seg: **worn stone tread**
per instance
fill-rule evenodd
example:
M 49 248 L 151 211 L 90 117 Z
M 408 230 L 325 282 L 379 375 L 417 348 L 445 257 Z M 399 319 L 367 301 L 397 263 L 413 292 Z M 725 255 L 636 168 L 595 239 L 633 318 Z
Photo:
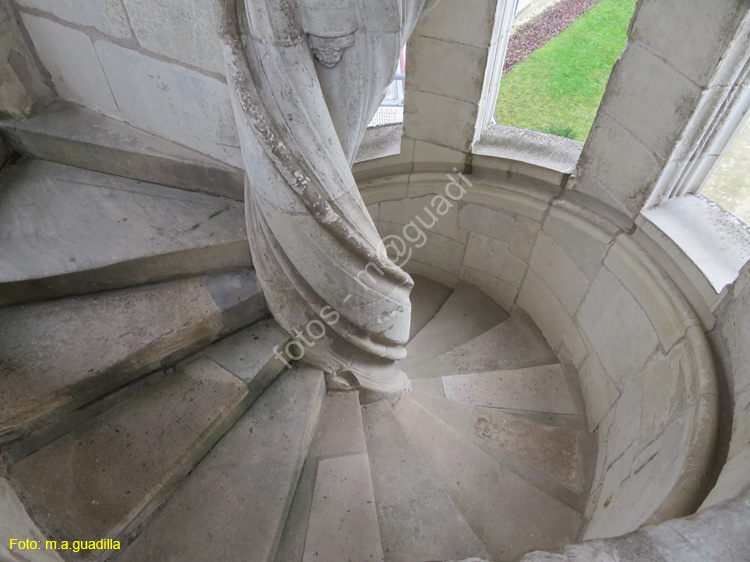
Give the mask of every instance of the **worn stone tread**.
M 558 364 L 553 364 L 521 369 L 474 374 L 447 376 L 442 379 L 446 398 L 480 406 L 504 409 L 574 415 L 578 414 L 578 406 L 569 388 L 562 366 Z
M 7 166 L 0 173 L 0 306 L 119 288 L 172 278 L 251 266 L 242 202 L 124 178 L 39 160 L 31 160 Z
M 322 372 L 304 367 L 296 367 L 281 375 L 211 451 L 189 476 L 152 521 L 125 552 L 115 558 L 116 562 L 204 562 L 208 560 L 241 560 L 245 562 L 269 562 L 274 559 L 285 520 L 310 443 L 324 394 L 324 380 Z
M 458 374 L 475 373 L 513 369 L 556 363 L 556 357 L 540 333 L 530 324 L 530 320 L 524 316 L 516 315 L 457 347 L 437 357 L 425 361 L 406 372 L 411 379 L 434 378 Z
M 458 285 L 439 311 L 409 343 L 406 347 L 408 357 L 399 363 L 400 368 L 407 373 L 427 359 L 448 351 L 468 341 L 507 319 L 507 313 L 489 297 L 469 284 L 463 282 Z
M 300 477 L 285 525 L 275 562 L 302 562 L 305 548 L 305 542 L 312 503 L 318 464 L 321 459 L 367 452 L 360 407 L 359 394 L 355 392 L 330 392 L 323 400 L 320 414 L 308 455 Z
M 49 533 L 57 540 L 88 540 L 92 538 L 119 538 L 141 524 L 178 482 L 182 479 L 244 411 L 248 404 L 248 389 L 242 381 L 206 357 L 201 357 L 163 376 L 159 381 L 11 466 L 10 473 Z
M 545 423 L 543 415 L 530 420 L 526 414 L 510 413 L 491 408 L 481 407 L 446 399 L 430 393 L 415 391 L 409 395 L 417 403 L 459 433 L 471 439 L 502 465 L 511 470 L 532 484 L 582 513 L 585 504 L 587 489 L 592 474 L 590 469 L 595 463 L 596 439 L 594 435 L 578 429 Z
M 268 313 L 255 273 L 246 271 L 216 274 L 87 296 L 4 308 L 0 309 L 0 433 L 6 440 L 34 429 L 142 375 L 188 355 L 224 334 L 251 323 Z
M 357 560 L 364 562 L 384 562 L 368 455 L 364 452 L 324 459 L 319 461 L 305 543 L 303 562 L 344 562 Z
M 439 311 L 450 296 L 453 291 L 450 287 L 421 275 L 412 275 L 414 282 L 414 287 L 410 296 L 412 310 L 409 340 L 413 339 L 415 335 L 421 331 L 424 327 Z
M 216 342 L 204 350 L 204 354 L 243 381 L 251 388 L 258 386 L 262 392 L 279 372 L 291 365 L 274 354 L 274 347 L 282 348 L 289 341 L 290 337 L 276 322 L 273 318 L 268 318 L 259 321 L 240 331 Z
M 397 402 L 394 412 L 412 447 L 424 457 L 424 462 L 437 474 L 443 485 L 474 531 L 485 545 L 492 559 L 501 562 L 516 560 L 526 552 L 539 549 L 553 550 L 576 540 L 584 520 L 578 512 L 532 485 L 499 464 L 476 445 L 426 410 L 408 396 Z
M 363 408 L 363 417 L 384 555 L 386 562 L 406 562 L 460 558 L 471 556 L 489 557 L 484 545 L 471 529 L 461 513 L 430 468 L 410 446 L 401 430 L 387 401 L 382 400 Z
M 15 152 L 26 156 L 120 176 L 180 188 L 207 192 L 242 200 L 243 196 L 244 175 L 242 171 L 193 150 L 180 146 L 123 122 L 78 105 L 57 101 L 27 119 L 7 119 L 0 122 L 0 132 Z

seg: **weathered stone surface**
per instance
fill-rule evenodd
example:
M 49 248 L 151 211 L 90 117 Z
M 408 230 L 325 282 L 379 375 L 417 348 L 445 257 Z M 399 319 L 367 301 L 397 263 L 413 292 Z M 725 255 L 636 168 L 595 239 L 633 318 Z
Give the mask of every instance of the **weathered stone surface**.
M 583 468 L 583 451 L 580 441 L 583 432 L 574 430 L 538 424 L 520 417 L 487 408 L 475 408 L 473 416 L 473 433 L 482 441 L 527 464 L 550 475 L 565 485 L 581 491 Z
M 427 141 L 427 142 L 439 140 L 441 145 L 456 151 L 468 151 L 478 115 L 478 106 L 473 103 L 468 103 L 435 94 L 414 90 L 409 92 L 408 96 L 412 102 L 405 106 L 404 123 L 404 135 L 410 139 Z M 441 119 L 435 119 L 439 115 Z
M 153 183 L 205 192 L 241 200 L 244 196 L 244 175 L 242 171 L 122 122 L 84 107 L 65 103 L 55 103 L 27 119 L 16 119 L 0 122 L 1 134 L 15 151 L 26 156 Z
M 700 324 L 696 314 L 671 280 L 647 253 L 629 238 L 619 236 L 603 262 L 632 295 L 649 318 L 659 338 L 663 350 L 670 350 L 678 340 L 684 338 L 688 328 Z
M 144 389 L 136 395 L 12 466 L 11 474 L 22 486 L 24 494 L 58 540 L 87 540 L 91 537 L 116 538 L 122 533 L 134 530 L 229 427 L 242 412 L 248 388 L 241 381 L 208 359 L 199 358 Z
M 697 401 L 696 379 L 691 354 L 686 343 L 682 342 L 674 347 L 666 356 L 658 352 L 645 364 L 642 374 L 643 379 L 640 430 L 640 443 L 647 444 L 663 433 L 665 428 L 688 410 L 692 410 Z
M 529 265 L 540 278 L 547 280 L 547 285 L 565 308 L 569 315 L 575 315 L 588 289 L 589 285 L 586 278 L 575 262 L 567 255 L 557 243 L 542 231 L 537 238 L 534 251 Z
M 442 200 L 439 195 L 431 194 L 429 195 L 394 201 L 385 201 L 380 204 L 380 211 L 379 220 L 393 223 L 399 225 L 415 225 L 406 231 L 409 237 L 416 238 L 414 230 L 418 229 L 426 233 L 435 233 L 465 245 L 467 234 L 463 228 L 459 228 L 458 222 L 459 212 L 455 204 L 447 211 L 440 206 Z M 443 214 L 438 213 L 438 207 Z
M 0 309 L 0 397 L 0 427 L 7 437 L 55 418 L 142 375 L 192 351 L 226 333 L 252 322 L 267 314 L 257 282 L 247 275 L 230 273 L 173 282 L 73 299 Z M 240 318 L 232 317 L 231 312 L 238 308 L 244 313 Z
M 460 279 L 465 282 L 470 284 L 489 296 L 507 310 L 512 309 L 518 294 L 518 288 L 511 285 L 502 280 L 482 271 L 475 270 L 466 266 L 462 266 L 460 273 Z
M 9 562 L 62 562 L 62 558 L 53 550 L 48 550 L 44 548 L 46 538 L 32 520 L 10 484 L 5 478 L 0 478 L 0 511 L 3 515 L 0 521 L 0 557 Z M 39 541 L 41 547 L 37 550 L 21 550 L 17 548 L 10 548 L 11 539 L 21 540 L 26 539 Z
M 480 374 L 447 376 L 443 378 L 446 398 L 462 401 L 477 405 L 512 410 L 535 411 L 569 414 L 577 414 L 577 407 L 568 386 L 561 366 L 556 364 L 509 371 L 491 372 Z
M 213 449 L 184 482 L 153 521 L 124 554 L 117 558 L 118 562 L 152 562 L 154 555 L 163 556 L 165 560 L 200 562 L 213 559 L 267 561 L 274 558 L 285 519 L 310 442 L 324 392 L 323 373 L 308 368 L 296 368 L 282 375 Z
M 479 271 L 485 272 L 515 287 L 520 287 L 527 269 L 527 264 L 513 255 L 507 243 L 477 234 L 471 233 L 466 247 L 463 265 Z
M 749 495 L 745 494 L 687 518 L 673 520 L 660 525 L 647 527 L 626 536 L 607 540 L 592 541 L 566 547 L 563 554 L 554 554 L 543 552 L 534 552 L 524 557 L 521 562 L 699 562 L 718 560 L 730 562 L 745 562 L 750 545 L 747 514 L 750 506 Z
M 510 244 L 512 239 L 516 221 L 517 219 L 501 211 L 487 207 L 474 204 L 466 204 L 461 207 L 459 217 L 459 225 L 466 230 L 472 232 Z
M 479 447 L 503 467 L 513 472 L 537 488 L 569 506 L 580 513 L 584 511 L 589 482 L 593 474 L 592 462 L 595 456 L 596 442 L 595 436 L 581 432 L 581 425 L 574 416 L 541 412 L 528 412 L 514 411 L 513 416 L 532 424 L 579 432 L 579 445 L 583 459 L 580 465 L 581 473 L 576 476 L 577 485 L 573 487 L 563 484 L 559 479 L 513 455 L 498 446 L 494 446 L 478 436 L 475 430 L 475 419 L 486 412 L 500 412 L 496 410 L 444 398 L 435 394 L 413 390 L 409 396 L 422 407 L 445 423 L 462 436 Z M 520 447 L 533 447 L 531 443 L 519 444 Z
M 689 9 L 675 10 L 678 5 L 674 0 L 660 2 L 649 2 L 640 7 L 630 35 L 633 40 L 642 41 L 658 56 L 665 60 L 678 71 L 700 85 L 707 85 L 726 48 L 727 38 L 736 28 L 739 22 L 738 12 L 739 2 L 728 2 L 723 5 L 708 6 L 700 3 L 691 4 Z
M 593 122 L 590 138 L 595 138 L 597 142 L 590 142 L 582 153 L 576 182 L 572 189 L 588 194 L 631 218 L 635 217 L 644 204 L 648 191 L 644 186 L 654 185 L 662 170 L 661 165 L 653 153 L 607 114 L 600 112 Z
M 482 540 L 493 559 L 505 561 L 516 559 L 529 550 L 537 548 L 555 549 L 575 539 L 583 521 L 578 513 L 539 490 L 510 471 L 499 466 L 492 458 L 412 400 L 407 397 L 400 400 L 394 409 L 397 419 L 415 450 L 419 452 L 437 476 L 478 537 Z
M 462 44 L 484 48 L 489 42 L 495 16 L 495 3 L 487 0 L 468 0 L 459 6 L 439 3 L 432 11 L 427 14 L 415 33 L 431 37 L 435 37 Z
M 479 373 L 543 365 L 555 362 L 555 356 L 549 347 L 527 318 L 520 316 L 515 316 L 471 340 L 431 360 L 426 360 L 416 367 L 407 371 L 411 379 L 430 378 L 460 374 Z
M 269 382 L 268 375 L 273 377 L 288 366 L 274 354 L 274 346 L 282 347 L 289 339 L 289 335 L 284 332 L 273 319 L 269 318 L 256 323 L 241 331 L 217 342 L 205 349 L 202 353 L 249 385 L 253 385 L 259 381 L 266 381 L 266 386 Z
M 669 63 L 636 43 L 631 43 L 612 73 L 608 91 L 607 110 L 618 122 L 626 124 L 630 133 L 660 158 L 664 159 L 669 156 L 682 129 L 693 111 L 702 89 L 688 78 L 676 70 Z
M 464 253 L 464 247 L 463 243 L 429 230 L 422 228 L 420 223 L 416 221 L 404 225 L 387 222 L 386 215 L 381 212 L 381 219 L 379 223 L 379 232 L 384 241 L 386 250 L 393 243 L 394 252 L 399 254 L 406 252 L 392 259 L 397 263 L 404 264 L 411 260 L 427 264 L 450 273 L 457 275 L 461 266 Z M 429 215 L 422 215 L 429 221 Z
M 275 560 L 279 562 L 302 562 L 305 549 L 305 544 L 319 462 L 323 459 L 352 455 L 367 452 L 358 392 L 339 392 L 328 394 L 323 400 L 319 417 L 310 448 L 295 491 L 294 498 L 290 507 Z
M 363 418 L 381 536 L 385 558 L 390 562 L 412 562 L 416 560 L 442 560 L 447 558 L 471 555 L 488 556 L 485 549 L 428 465 L 416 455 L 400 429 L 389 404 L 385 401 L 380 401 L 363 409 Z
M 37 9 L 52 14 L 61 19 L 77 25 L 93 27 L 102 32 L 113 37 L 124 39 L 131 37 L 127 16 L 120 0 L 103 0 L 92 5 L 84 0 L 18 0 L 18 4 L 24 7 Z
M 0 83 L 0 112 L 12 115 L 26 115 L 36 103 L 49 101 L 52 95 L 42 76 L 42 70 L 36 62 L 29 45 L 24 37 L 11 9 L 11 2 L 3 2 L 0 6 L 0 27 L 3 31 L 0 41 L 0 75 L 3 79 Z
M 703 506 L 713 506 L 722 501 L 726 501 L 725 498 L 733 498 L 744 492 L 750 490 L 750 483 L 748 483 L 747 467 L 750 465 L 750 441 L 746 446 L 732 455 L 732 456 L 722 468 L 722 471 L 718 481 L 705 501 Z
M 628 381 L 636 377 L 658 344 L 658 337 L 647 317 L 637 302 L 624 288 L 614 275 L 606 271 L 602 271 L 595 280 L 580 310 L 578 317 L 589 339 L 593 345 L 603 365 L 619 387 L 623 388 Z
M 520 315 L 516 315 L 472 340 L 440 356 L 441 360 L 452 368 L 453 374 L 479 373 L 539 365 L 554 362 L 555 358 L 552 351 L 527 317 Z
M 415 260 L 411 260 L 406 264 L 405 264 L 403 269 L 413 277 L 415 275 L 421 275 L 429 278 L 449 287 L 454 287 L 458 284 L 460 280 L 458 275 L 438 268 L 428 264 L 421 263 Z
M 236 167 L 242 166 L 238 139 L 227 86 L 218 80 L 184 67 L 151 58 L 141 53 L 101 40 L 94 44 L 115 99 L 124 119 L 130 124 L 164 138 L 181 144 Z M 121 72 L 124 67 L 129 72 Z M 146 105 L 141 100 L 149 100 Z
M 427 378 L 425 379 L 417 379 L 411 380 L 412 390 L 436 395 L 441 397 L 445 396 L 442 382 L 442 378 Z
M 251 266 L 242 204 L 234 201 L 41 161 L 29 161 L 19 165 L 6 167 L 2 172 L 3 188 L 0 197 L 0 284 L 3 288 L 0 305 L 117 288 L 186 275 Z
M 410 296 L 412 308 L 412 312 L 410 328 L 410 340 L 438 313 L 452 292 L 452 289 L 438 282 L 421 275 L 414 275 L 413 277 L 415 284 Z
M 529 270 L 518 298 L 518 306 L 529 314 L 541 331 L 553 350 L 559 353 L 563 347 L 568 350 L 574 363 L 579 367 L 586 356 L 587 350 L 576 325 L 566 309 L 548 286 L 533 270 Z
M 407 346 L 408 357 L 398 365 L 403 369 L 408 370 L 421 363 L 424 359 L 452 349 L 505 320 L 509 316 L 494 301 L 476 289 L 465 283 L 460 283 L 436 315 Z
M 563 177 L 574 169 L 583 147 L 582 142 L 533 130 L 494 124 L 487 127 L 478 143 L 473 148 L 474 159 L 472 163 L 474 167 L 508 171 L 548 181 L 559 185 Z M 543 6 L 538 1 L 535 6 Z
M 334 560 L 363 560 L 383 562 L 384 558 L 381 544 L 369 463 L 367 453 L 356 454 L 321 460 L 318 465 L 318 469 L 306 538 L 303 562 L 320 562 Z
M 219 15 L 215 4 L 194 0 L 187 1 L 163 0 L 124 0 L 130 21 L 139 43 L 143 48 L 178 61 L 219 74 L 224 74 L 224 62 L 219 34 Z
M 401 122 L 377 127 L 368 127 L 358 151 L 354 159 L 354 163 L 353 170 L 356 176 L 357 164 L 370 162 L 384 158 L 398 156 L 401 149 L 401 140 L 402 126 Z M 366 169 L 368 165 L 363 165 L 360 169 Z
M 463 169 L 466 159 L 465 153 L 448 148 L 432 143 L 432 142 L 419 141 L 414 141 L 414 155 L 413 172 L 421 172 L 425 171 L 430 172 L 441 170 L 448 172 L 452 172 L 456 169 Z M 464 236 L 466 233 L 458 233 Z
M 590 283 L 600 271 L 604 258 L 618 231 L 616 226 L 595 213 L 571 204 L 564 200 L 558 200 L 553 206 L 544 223 L 544 231 L 554 242 L 576 265 Z
M 119 116 L 120 112 L 109 86 L 96 52 L 89 36 L 80 31 L 59 24 L 45 18 L 23 13 L 23 22 L 34 44 L 37 53 L 45 69 L 50 75 L 59 96 L 66 100 L 74 102 L 112 116 Z
M 620 395 L 617 387 L 603 368 L 596 354 L 592 352 L 588 356 L 579 371 L 579 379 L 585 403 L 589 431 L 595 431 L 601 421 L 610 410 Z
M 449 68 L 453 69 L 451 79 L 446 81 L 446 74 L 433 72 L 431 67 L 416 66 L 409 72 L 409 86 L 423 92 L 433 93 L 470 103 L 476 103 L 477 92 L 481 90 L 484 78 L 487 53 L 485 49 L 471 47 L 439 39 L 416 36 L 409 42 L 409 58 L 440 60 Z

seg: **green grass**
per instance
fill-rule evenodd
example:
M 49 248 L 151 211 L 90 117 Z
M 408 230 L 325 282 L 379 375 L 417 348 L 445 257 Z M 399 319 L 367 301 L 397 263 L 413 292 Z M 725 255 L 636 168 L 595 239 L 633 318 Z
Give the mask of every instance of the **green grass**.
M 635 8 L 635 0 L 601 0 L 568 28 L 532 54 L 524 61 L 502 77 L 495 113 L 496 121 L 501 124 L 546 132 L 580 140 L 587 138 L 613 66 L 625 46 L 627 28 Z

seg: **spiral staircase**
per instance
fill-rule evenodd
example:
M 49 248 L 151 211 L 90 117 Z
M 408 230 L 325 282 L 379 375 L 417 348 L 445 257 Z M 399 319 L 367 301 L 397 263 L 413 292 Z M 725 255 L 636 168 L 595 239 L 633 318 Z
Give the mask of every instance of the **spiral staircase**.
M 423 562 L 475 556 L 509 562 L 534 549 L 555 550 L 579 538 L 596 455 L 596 441 L 588 431 L 576 370 L 560 363 L 530 318 L 518 310 L 511 316 L 486 295 L 465 282 L 452 288 L 416 275 L 408 358 L 401 365 L 412 381 L 412 391 L 399 399 L 360 406 L 358 392 L 326 392 L 322 372 L 286 361 L 279 352 L 290 339 L 269 316 L 250 263 L 241 202 L 214 195 L 197 193 L 34 159 L 18 159 L 2 169 L 0 197 L 4 307 L 0 309 L 0 422 L 4 469 L 28 513 L 65 560 L 174 561 L 235 560 L 292 562 L 373 560 Z M 119 540 L 119 548 L 73 551 L 73 540 Z

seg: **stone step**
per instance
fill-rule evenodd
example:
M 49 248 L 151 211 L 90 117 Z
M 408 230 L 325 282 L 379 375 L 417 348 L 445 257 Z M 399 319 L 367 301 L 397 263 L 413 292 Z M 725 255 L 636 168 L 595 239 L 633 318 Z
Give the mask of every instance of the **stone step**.
M 423 456 L 424 461 L 439 478 L 455 504 L 490 553 L 490 558 L 499 562 L 518 560 L 526 552 L 539 549 L 553 551 L 575 540 L 579 535 L 583 522 L 581 515 L 573 509 L 530 484 L 511 471 L 501 466 L 478 446 L 429 412 L 408 396 L 398 402 L 394 408 L 395 415 L 414 450 Z
M 427 359 L 432 358 L 450 350 L 468 341 L 507 319 L 507 313 L 489 297 L 469 284 L 460 282 L 440 310 L 409 343 L 406 347 L 408 354 L 407 358 L 399 362 L 399 367 L 407 373 Z
M 0 179 L 0 306 L 108 290 L 205 273 L 251 267 L 251 260 L 247 241 L 243 204 L 233 200 L 157 185 L 39 160 L 27 160 L 2 168 Z
M 367 452 L 319 460 L 302 562 L 346 562 L 356 560 L 378 562 L 384 561 L 369 462 Z
M 461 559 L 472 556 L 490 558 L 486 550 L 431 469 L 412 449 L 401 430 L 387 401 L 382 400 L 363 408 L 364 424 L 383 549 L 386 562 L 405 562 Z
M 529 419 L 526 415 L 466 404 L 419 391 L 413 391 L 409 396 L 426 410 L 437 417 L 457 432 L 469 439 L 503 466 L 538 488 L 582 513 L 585 507 L 587 494 L 596 457 L 596 436 L 583 430 L 546 423 L 544 419 Z
M 411 293 L 410 297 L 412 309 L 410 331 L 410 340 L 423 329 L 426 324 L 437 314 L 450 296 L 453 290 L 443 284 L 421 275 L 412 275 L 414 282 L 414 287 Z
M 77 105 L 57 101 L 28 119 L 7 119 L 0 122 L 0 135 L 15 152 L 26 156 L 143 181 L 219 195 L 239 200 L 243 200 L 244 182 L 243 171 L 187 148 L 180 146 L 122 122 Z
M 211 560 L 254 562 L 270 562 L 274 559 L 286 517 L 313 434 L 325 390 L 323 372 L 304 367 L 296 367 L 280 376 L 202 461 L 125 552 L 114 558 L 118 562 L 203 562 Z
M 142 375 L 169 364 L 203 347 L 219 337 L 252 323 L 268 313 L 259 285 L 252 270 L 210 275 L 99 294 L 0 309 L 0 441 L 11 441 L 120 387 Z
M 211 345 L 200 352 L 196 356 L 205 355 L 225 369 L 244 381 L 248 386 L 250 392 L 259 396 L 273 381 L 280 372 L 291 365 L 273 351 L 276 348 L 281 350 L 290 339 L 289 335 L 279 326 L 272 317 L 259 321 L 246 328 Z
M 276 557 L 276 562 L 302 562 L 305 551 L 305 540 L 307 535 L 318 467 L 318 463 L 323 459 L 340 457 L 366 453 L 367 449 L 364 433 L 358 392 L 335 392 L 329 394 L 324 398 L 315 432 L 307 458 L 304 465 L 289 513 Z
M 249 406 L 251 396 L 244 382 L 206 357 L 200 357 L 161 376 L 157 382 L 48 445 L 11 466 L 9 472 L 42 527 L 53 540 L 123 539 L 141 525 Z M 79 552 L 74 559 L 105 558 L 107 552 Z
M 515 411 L 542 412 L 574 416 L 579 415 L 578 405 L 569 388 L 563 367 L 559 363 L 522 369 L 443 377 L 442 382 L 445 398 L 470 404 Z
M 426 360 L 406 372 L 411 379 L 434 378 L 458 374 L 475 373 L 512 369 L 549 364 L 556 361 L 555 354 L 526 315 L 516 315 L 471 340 L 439 356 Z

